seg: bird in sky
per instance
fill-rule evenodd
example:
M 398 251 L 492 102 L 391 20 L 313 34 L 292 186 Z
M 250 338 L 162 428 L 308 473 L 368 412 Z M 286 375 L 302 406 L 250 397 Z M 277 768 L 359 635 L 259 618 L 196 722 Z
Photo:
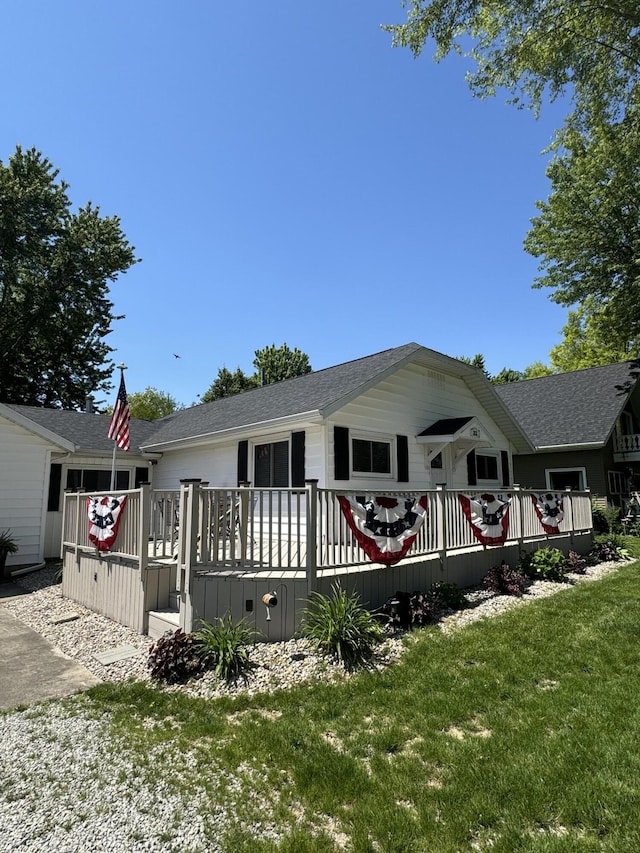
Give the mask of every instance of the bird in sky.
M 177 359 L 181 358 L 181 356 L 177 354 L 174 353 L 174 357 Z

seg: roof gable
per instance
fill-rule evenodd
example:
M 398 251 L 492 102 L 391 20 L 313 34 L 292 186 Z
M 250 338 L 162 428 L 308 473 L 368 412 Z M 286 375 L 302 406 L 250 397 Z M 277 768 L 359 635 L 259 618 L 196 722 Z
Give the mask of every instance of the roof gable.
M 496 390 L 537 449 L 566 446 L 603 445 L 607 442 L 619 417 L 636 385 L 637 361 L 615 364 L 514 382 L 496 386 Z

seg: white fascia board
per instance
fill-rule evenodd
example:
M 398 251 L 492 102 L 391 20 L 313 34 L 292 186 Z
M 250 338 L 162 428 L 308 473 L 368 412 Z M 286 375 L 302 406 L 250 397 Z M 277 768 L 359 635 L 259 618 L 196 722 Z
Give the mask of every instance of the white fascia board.
M 558 452 L 565 451 L 588 450 L 595 450 L 604 448 L 604 442 L 584 442 L 586 443 L 568 444 L 559 445 L 539 446 L 535 447 L 536 452 Z
M 277 432 L 297 425 L 302 426 L 322 423 L 322 418 L 317 410 L 309 412 L 291 415 L 217 431 L 155 444 L 143 445 L 141 449 L 146 454 L 152 450 L 163 452 L 179 448 L 196 447 L 208 443 L 231 439 L 235 437 L 249 437 L 256 434 L 264 434 L 268 432 Z
M 72 452 L 76 451 L 76 445 L 70 441 L 42 426 L 21 414 L 15 411 L 5 404 L 0 403 L 0 415 L 44 439 L 67 451 Z

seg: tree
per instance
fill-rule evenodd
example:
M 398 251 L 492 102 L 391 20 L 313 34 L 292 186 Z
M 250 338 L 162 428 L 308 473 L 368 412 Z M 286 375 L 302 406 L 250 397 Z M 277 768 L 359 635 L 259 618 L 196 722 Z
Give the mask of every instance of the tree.
M 624 114 L 640 70 L 640 6 L 636 0 L 609 0 L 605 4 L 572 0 L 423 0 L 404 0 L 403 5 L 408 8 L 407 23 L 383 27 L 393 35 L 393 45 L 408 46 L 417 57 L 429 40 L 434 43 L 436 61 L 452 52 L 465 53 L 475 61 L 477 68 L 466 76 L 472 91 L 480 97 L 494 95 L 501 87 L 511 92 L 515 103 L 532 107 L 537 113 L 546 99 L 553 100 L 568 92 L 574 109 L 573 118 L 577 123 L 593 112 L 605 114 L 611 119 Z
M 256 375 L 250 376 L 246 376 L 242 370 L 238 367 L 233 373 L 224 367 L 219 370 L 218 375 L 210 387 L 201 397 L 201 402 L 206 403 L 215 400 L 234 395 L 258 386 L 260 384 Z
M 562 134 L 564 152 L 553 160 L 547 169 L 552 191 L 547 201 L 537 203 L 540 214 L 532 220 L 532 227 L 525 241 L 527 251 L 541 260 L 542 275 L 536 279 L 534 287 L 553 287 L 552 300 L 566 306 L 581 305 L 581 312 L 573 319 L 583 325 L 593 313 L 595 326 L 607 326 L 604 337 L 600 336 L 615 352 L 625 352 L 640 336 L 640 203 L 640 87 L 636 93 L 638 102 L 621 121 L 609 124 L 598 121 L 591 122 L 587 134 L 569 127 Z
M 98 390 L 109 391 L 113 363 L 108 357 L 112 350 L 104 340 L 111 329 L 113 303 L 109 300 L 109 283 L 137 262 L 133 248 L 126 240 L 117 217 L 102 217 L 98 208 L 90 203 L 72 213 L 66 183 L 58 178 L 58 170 L 34 148 L 24 152 L 19 145 L 6 165 L 0 161 L 0 401 L 40 406 L 74 408 L 83 406 L 87 395 Z
M 157 420 L 175 412 L 182 408 L 170 394 L 160 391 L 153 387 L 149 386 L 142 392 L 135 392 L 128 395 L 128 399 L 130 411 L 132 417 L 147 420 Z
M 524 372 L 511 369 L 505 367 L 497 374 L 491 377 L 491 382 L 494 384 L 505 384 L 521 380 L 525 378 Z
M 467 76 L 473 93 L 483 98 L 503 89 L 511 93 L 514 104 L 530 106 L 537 115 L 545 101 L 567 96 L 568 112 L 551 148 L 559 153 L 547 170 L 554 189 L 549 200 L 538 205 L 541 211 L 525 243 L 525 249 L 540 259 L 545 274 L 535 284 L 556 289 L 551 298 L 563 305 L 583 305 L 590 295 L 604 301 L 607 319 L 621 341 L 636 339 L 640 332 L 640 318 L 636 309 L 640 288 L 639 200 L 640 140 L 640 5 L 637 0 L 609 0 L 605 3 L 563 0 L 406 0 L 407 23 L 384 27 L 393 34 L 393 45 L 409 46 L 416 56 L 431 39 L 438 61 L 451 52 L 467 52 L 476 66 Z
M 614 363 L 635 358 L 638 354 L 640 341 L 620 344 L 614 328 L 612 329 L 605 313 L 592 304 L 594 300 L 589 300 L 587 305 L 569 313 L 567 323 L 563 329 L 564 340 L 550 351 L 550 361 L 557 372 L 565 372 Z
M 270 384 L 312 372 L 308 355 L 296 348 L 291 351 L 285 342 L 278 348 L 274 344 L 255 351 L 254 365 L 262 384 Z
M 262 385 L 270 384 L 312 372 L 308 355 L 296 348 L 292 351 L 285 343 L 278 348 L 274 344 L 255 351 L 255 357 L 253 363 L 256 369 L 256 374 L 248 376 L 238 367 L 233 373 L 225 367 L 221 368 L 216 379 L 202 397 L 200 401 L 204 403 L 243 392 Z

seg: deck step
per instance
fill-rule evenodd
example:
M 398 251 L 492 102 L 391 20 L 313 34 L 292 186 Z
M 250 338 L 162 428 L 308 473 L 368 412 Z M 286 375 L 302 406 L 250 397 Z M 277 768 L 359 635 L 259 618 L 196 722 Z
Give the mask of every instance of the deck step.
M 164 635 L 167 631 L 173 632 L 180 627 L 180 612 L 171 608 L 167 608 L 148 612 L 148 628 L 147 633 L 153 640 L 158 639 Z

